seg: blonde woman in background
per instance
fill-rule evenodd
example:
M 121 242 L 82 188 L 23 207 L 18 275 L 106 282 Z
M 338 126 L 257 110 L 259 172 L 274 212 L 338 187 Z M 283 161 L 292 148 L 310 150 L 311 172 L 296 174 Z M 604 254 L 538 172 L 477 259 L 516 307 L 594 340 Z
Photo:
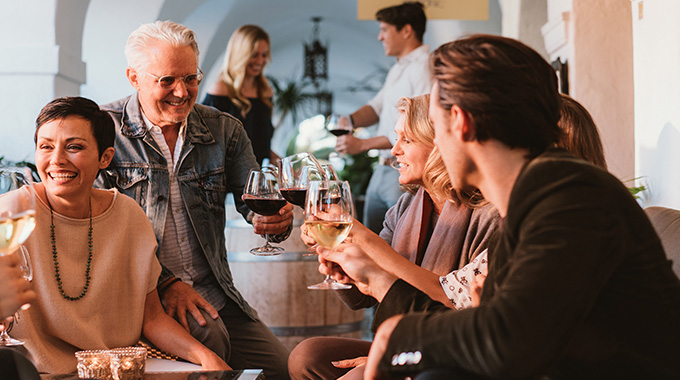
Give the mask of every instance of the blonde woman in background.
M 252 145 L 258 163 L 262 164 L 263 159 L 277 160 L 278 156 L 271 151 L 271 140 L 274 128 L 271 121 L 273 92 L 264 74 L 264 69 L 270 59 L 270 40 L 268 34 L 260 27 L 253 25 L 243 25 L 236 30 L 230 38 L 226 50 L 223 64 L 219 75 L 219 79 L 210 86 L 203 101 L 204 105 L 212 106 L 237 118 L 242 122 Z
M 498 227 L 498 214 L 490 204 L 471 200 L 471 194 L 459 194 L 454 191 L 439 150 L 434 146 L 434 130 L 428 114 L 429 94 L 408 98 L 402 97 L 397 104 L 398 118 L 395 128 L 397 139 L 390 152 L 396 157 L 400 184 L 408 190 L 387 213 L 379 236 L 355 220 L 349 237 L 345 240 L 361 246 L 382 268 L 416 287 L 440 302 L 455 307 L 443 292 L 439 281 L 440 277 L 467 264 L 486 249 L 492 234 Z M 298 344 L 289 357 L 289 373 L 292 379 L 335 379 L 344 375 L 343 379 L 361 378 L 363 367 L 352 369 L 362 364 L 372 342 L 342 337 L 312 337 Z M 335 292 L 350 309 L 368 308 L 377 304 L 377 300 L 354 287 Z M 306 228 L 301 226 L 302 238 L 309 245 L 316 243 L 306 233 Z

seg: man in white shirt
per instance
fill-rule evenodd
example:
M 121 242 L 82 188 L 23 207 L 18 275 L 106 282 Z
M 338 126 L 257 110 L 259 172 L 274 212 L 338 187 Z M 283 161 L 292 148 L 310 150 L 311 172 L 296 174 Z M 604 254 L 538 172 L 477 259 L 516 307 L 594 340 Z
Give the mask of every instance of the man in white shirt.
M 385 212 L 396 203 L 401 194 L 398 180 L 399 172 L 390 166 L 396 161 L 389 151 L 396 140 L 394 129 L 397 118 L 396 102 L 402 97 L 411 97 L 428 93 L 431 87 L 431 81 L 428 66 L 428 58 L 429 46 L 422 43 L 426 20 L 422 4 L 418 2 L 407 2 L 400 5 L 382 9 L 375 14 L 380 24 L 378 40 L 382 42 L 386 55 L 397 57 L 397 62 L 390 69 L 383 86 L 373 99 L 350 115 L 339 120 L 340 123 L 350 123 L 355 128 L 369 126 L 378 122 L 378 129 L 375 137 L 363 139 L 348 135 L 338 137 L 335 151 L 348 154 L 358 154 L 373 149 L 380 149 L 379 164 L 372 176 L 367 190 L 363 218 L 364 224 L 378 234 L 382 228 Z

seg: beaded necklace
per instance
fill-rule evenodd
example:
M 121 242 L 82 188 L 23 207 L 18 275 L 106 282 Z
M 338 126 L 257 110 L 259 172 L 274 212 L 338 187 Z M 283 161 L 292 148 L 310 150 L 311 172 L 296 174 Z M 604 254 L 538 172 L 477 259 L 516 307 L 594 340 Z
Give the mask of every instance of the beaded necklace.
M 51 238 L 53 259 L 55 271 L 55 276 L 60 293 L 66 299 L 70 301 L 76 301 L 84 297 L 88 290 L 90 281 L 90 268 L 93 255 L 93 243 L 92 234 L 93 230 L 92 223 L 92 217 L 91 196 L 89 199 L 89 220 L 88 243 L 89 250 L 87 264 L 85 274 L 85 284 L 79 296 L 74 297 L 67 295 L 63 289 L 59 268 L 59 264 L 57 255 L 54 220 L 53 210 L 48 199 L 48 204 L 50 208 L 51 218 Z

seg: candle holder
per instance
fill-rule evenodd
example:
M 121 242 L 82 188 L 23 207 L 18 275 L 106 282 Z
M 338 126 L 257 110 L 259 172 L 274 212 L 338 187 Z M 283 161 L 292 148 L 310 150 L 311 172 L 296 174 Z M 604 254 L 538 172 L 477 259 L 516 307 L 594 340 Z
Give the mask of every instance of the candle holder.
M 145 370 L 146 348 L 142 347 L 126 347 L 109 350 L 110 364 L 111 373 L 114 380 L 142 380 L 144 375 Z
M 142 380 L 145 372 L 146 348 L 142 347 L 123 347 L 106 350 L 88 350 L 75 352 L 75 355 L 78 361 L 77 368 L 79 378 L 86 379 L 119 380 Z
M 85 379 L 96 379 L 111 380 L 111 374 L 110 357 L 106 351 L 107 350 L 86 350 L 76 352 L 75 355 L 78 361 L 77 366 L 78 377 Z

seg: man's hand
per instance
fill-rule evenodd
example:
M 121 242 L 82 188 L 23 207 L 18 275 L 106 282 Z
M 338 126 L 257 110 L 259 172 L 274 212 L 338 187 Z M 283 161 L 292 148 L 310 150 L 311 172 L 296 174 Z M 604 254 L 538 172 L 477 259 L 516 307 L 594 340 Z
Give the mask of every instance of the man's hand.
M 302 224 L 300 227 L 300 237 L 301 239 L 307 246 L 312 247 L 316 245 L 317 243 L 313 236 L 311 236 L 308 229 L 306 224 Z
M 391 286 L 398 278 L 381 267 L 363 250 L 358 245 L 350 244 L 342 244 L 332 250 L 321 247 L 317 248 L 320 263 L 319 270 L 322 274 L 329 274 L 337 281 L 345 283 L 354 283 L 361 292 L 365 294 L 373 297 L 380 302 Z
M 336 141 L 335 150 L 340 153 L 348 154 L 352 155 L 361 153 L 368 150 L 364 148 L 364 140 L 356 137 L 350 134 L 346 134 L 348 135 L 339 136 Z
M 255 234 L 269 234 L 271 235 L 280 234 L 287 231 L 293 220 L 293 210 L 294 206 L 287 202 L 278 212 L 277 214 L 270 216 L 264 216 L 257 214 L 253 217 L 252 224 L 253 225 Z
M 359 357 L 355 357 L 357 358 L 343 360 L 332 362 L 332 365 L 338 368 L 352 368 L 360 366 L 366 364 L 367 358 L 366 356 L 363 356 Z
M 165 308 L 166 313 L 172 317 L 176 315 L 179 322 L 187 331 L 190 331 L 186 316 L 188 311 L 200 326 L 205 326 L 206 322 L 199 310 L 200 308 L 206 311 L 213 319 L 217 319 L 219 315 L 217 311 L 189 285 L 179 280 L 166 289 L 161 296 L 161 300 Z
M 378 365 L 380 361 L 385 354 L 390 337 L 399 322 L 403 317 L 403 315 L 396 315 L 386 320 L 379 326 L 370 349 L 364 374 L 364 379 L 369 380 L 375 380 L 383 378 L 378 372 Z

